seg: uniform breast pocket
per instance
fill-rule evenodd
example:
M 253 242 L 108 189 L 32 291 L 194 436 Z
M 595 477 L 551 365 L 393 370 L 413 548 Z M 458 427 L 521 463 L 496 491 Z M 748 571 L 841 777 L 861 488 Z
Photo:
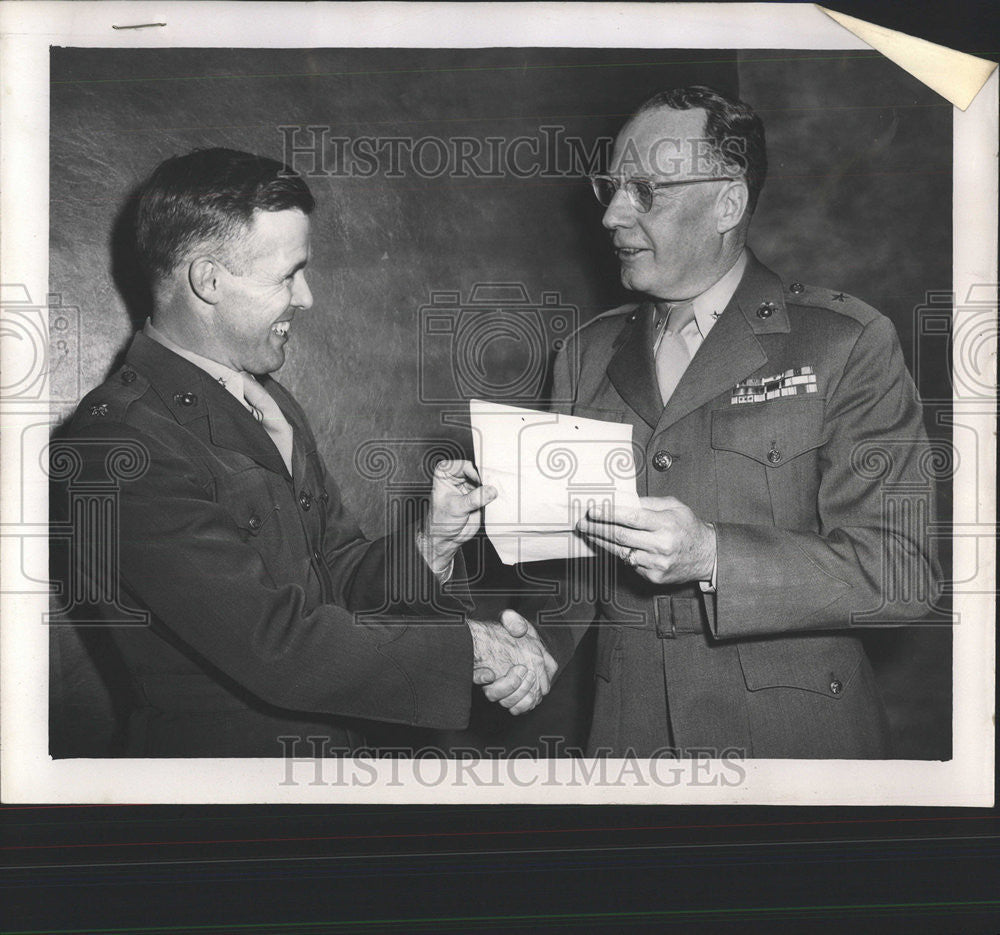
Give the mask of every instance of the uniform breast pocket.
M 791 397 L 759 403 L 737 405 L 712 412 L 711 443 L 715 459 L 719 494 L 719 518 L 724 522 L 771 524 L 784 528 L 817 529 L 816 505 L 818 490 L 817 450 L 823 445 L 824 399 Z
M 261 467 L 256 466 L 232 473 L 218 480 L 216 486 L 216 500 L 230 515 L 241 539 L 245 542 L 252 542 L 262 545 L 268 542 L 279 542 L 283 533 L 283 507 L 279 493 L 271 481 L 272 473 Z

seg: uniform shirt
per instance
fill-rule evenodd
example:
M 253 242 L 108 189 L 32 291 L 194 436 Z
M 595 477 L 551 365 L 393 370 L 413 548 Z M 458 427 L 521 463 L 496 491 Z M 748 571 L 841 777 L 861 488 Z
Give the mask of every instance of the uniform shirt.
M 745 248 L 735 263 L 726 274 L 704 292 L 690 300 L 694 310 L 694 318 L 680 332 L 687 346 L 692 359 L 735 293 L 747 266 L 747 254 Z M 664 321 L 658 319 L 653 333 L 659 334 Z
M 694 318 L 679 332 L 687 345 L 692 360 L 704 340 L 732 298 L 743 276 L 747 263 L 747 253 L 744 249 L 731 269 L 713 285 L 692 300 Z M 698 582 L 704 593 L 714 593 L 717 585 L 717 558 L 716 558 L 710 580 Z M 665 321 L 657 321 L 654 333 L 660 334 Z

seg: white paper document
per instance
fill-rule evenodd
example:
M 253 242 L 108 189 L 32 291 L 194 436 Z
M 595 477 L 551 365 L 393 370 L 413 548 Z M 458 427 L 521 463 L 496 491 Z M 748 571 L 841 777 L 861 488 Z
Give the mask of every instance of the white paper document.
M 504 564 L 593 556 L 595 551 L 573 530 L 590 505 L 638 507 L 631 425 L 539 411 L 472 399 L 470 409 L 476 464 L 483 484 L 495 487 L 499 496 L 485 508 L 484 524 L 487 534 Z

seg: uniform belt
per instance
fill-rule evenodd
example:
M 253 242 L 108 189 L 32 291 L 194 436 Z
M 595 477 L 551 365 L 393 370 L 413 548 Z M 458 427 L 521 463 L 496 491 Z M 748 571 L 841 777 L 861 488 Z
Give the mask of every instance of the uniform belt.
M 654 615 L 657 636 L 662 639 L 674 639 L 680 634 L 705 634 L 707 621 L 704 610 L 703 597 L 673 595 L 661 595 L 654 598 Z

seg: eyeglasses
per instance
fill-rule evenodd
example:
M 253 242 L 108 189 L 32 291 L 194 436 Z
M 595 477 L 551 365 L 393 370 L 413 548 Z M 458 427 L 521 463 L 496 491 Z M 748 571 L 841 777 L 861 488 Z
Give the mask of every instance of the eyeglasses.
M 604 206 L 609 206 L 620 188 L 624 187 L 626 193 L 633 207 L 640 213 L 646 213 L 652 208 L 654 192 L 657 190 L 699 183 L 719 181 L 737 181 L 731 177 L 708 177 L 658 183 L 639 178 L 633 178 L 622 183 L 617 178 L 607 175 L 592 175 L 590 179 L 596 199 Z

